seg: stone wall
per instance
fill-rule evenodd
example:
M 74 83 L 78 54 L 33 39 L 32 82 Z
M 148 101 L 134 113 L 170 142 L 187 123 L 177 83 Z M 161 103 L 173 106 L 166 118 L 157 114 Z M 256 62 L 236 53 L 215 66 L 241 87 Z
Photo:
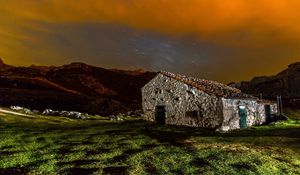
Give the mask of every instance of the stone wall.
M 253 100 L 248 100 L 230 99 L 222 99 L 223 103 L 223 112 L 224 118 L 222 126 L 219 130 L 226 131 L 234 129 L 239 129 L 240 127 L 239 107 L 240 106 L 244 106 L 246 107 L 247 115 L 247 126 L 251 126 L 255 124 L 255 118 L 257 110 L 257 102 Z
M 277 107 L 276 103 L 258 103 L 257 101 L 253 100 L 249 100 L 229 99 L 222 99 L 223 103 L 223 108 L 224 120 L 221 128 L 219 129 L 222 131 L 226 131 L 240 128 L 239 106 L 245 106 L 247 113 L 247 126 L 249 127 L 255 125 L 260 125 L 265 123 L 266 121 L 265 105 L 270 105 L 271 107 L 271 113 L 276 115 L 277 111 Z
M 277 115 L 278 113 L 278 107 L 276 103 L 272 103 L 271 106 L 271 112 L 273 115 Z
M 265 106 L 265 104 L 263 103 L 257 103 L 257 108 L 256 121 L 256 125 L 260 125 L 265 123 L 266 121 Z
M 151 121 L 155 121 L 155 107 L 159 105 L 165 106 L 166 110 L 166 124 L 179 125 L 183 125 L 197 127 L 217 128 L 222 124 L 223 118 L 222 99 L 215 96 L 209 95 L 191 86 L 189 86 L 181 82 L 161 74 L 158 74 L 157 76 L 142 88 L 142 94 L 144 117 L 147 120 Z M 197 111 L 198 117 L 193 117 L 187 114 L 192 112 Z
M 146 120 L 155 122 L 155 110 L 156 106 L 165 106 L 166 112 L 166 124 L 191 126 L 194 127 L 199 127 L 214 128 L 222 131 L 226 131 L 240 128 L 239 106 L 245 106 L 247 113 L 247 126 L 260 125 L 266 122 L 265 105 L 271 105 L 271 114 L 277 114 L 277 107 L 275 103 L 259 103 L 255 100 L 226 99 L 206 94 L 206 93 L 186 84 L 161 74 L 159 74 L 142 88 L 142 103 L 144 114 L 144 119 Z M 197 118 L 188 114 L 193 112 L 197 110 Z

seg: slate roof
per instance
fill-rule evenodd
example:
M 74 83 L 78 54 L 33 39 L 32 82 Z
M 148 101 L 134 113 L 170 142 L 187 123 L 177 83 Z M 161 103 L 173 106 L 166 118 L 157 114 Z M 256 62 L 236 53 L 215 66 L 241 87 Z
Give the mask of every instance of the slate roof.
M 213 95 L 220 97 L 236 99 L 250 99 L 257 100 L 259 99 L 255 97 L 241 92 L 241 90 L 228 86 L 224 84 L 213 81 L 191 77 L 189 77 L 182 75 L 164 71 L 160 71 L 160 73 L 166 76 L 182 82 L 186 84 L 194 87 L 208 94 Z

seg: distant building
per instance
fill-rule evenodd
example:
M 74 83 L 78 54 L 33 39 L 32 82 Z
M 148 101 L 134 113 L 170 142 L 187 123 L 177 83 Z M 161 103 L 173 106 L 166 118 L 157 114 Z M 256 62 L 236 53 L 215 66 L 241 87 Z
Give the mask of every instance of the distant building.
M 272 115 L 277 113 L 277 107 L 276 103 L 266 101 L 262 101 L 257 98 L 247 94 L 242 93 L 239 89 L 233 88 L 217 82 L 189 77 L 168 72 L 161 71 L 148 83 L 142 88 L 142 103 L 144 114 L 144 119 L 150 121 L 156 122 L 160 124 L 183 125 L 187 126 L 217 129 L 221 131 L 226 131 L 235 129 L 244 128 L 254 125 L 260 125 L 269 122 L 271 119 Z

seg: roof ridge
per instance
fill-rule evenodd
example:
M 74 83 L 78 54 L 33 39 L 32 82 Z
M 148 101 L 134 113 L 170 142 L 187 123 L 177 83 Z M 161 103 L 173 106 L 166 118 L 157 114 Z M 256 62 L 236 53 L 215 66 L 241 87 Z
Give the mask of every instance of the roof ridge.
M 253 99 L 257 99 L 257 98 L 250 95 L 244 93 L 240 90 L 236 88 L 231 87 L 219 82 L 211 80 L 202 79 L 193 77 L 189 77 L 184 75 L 177 74 L 165 71 L 160 71 L 159 73 L 174 79 L 178 81 L 180 81 L 186 84 L 194 87 L 210 95 L 215 95 L 221 97 L 241 98 L 245 98 L 249 99 L 249 98 Z

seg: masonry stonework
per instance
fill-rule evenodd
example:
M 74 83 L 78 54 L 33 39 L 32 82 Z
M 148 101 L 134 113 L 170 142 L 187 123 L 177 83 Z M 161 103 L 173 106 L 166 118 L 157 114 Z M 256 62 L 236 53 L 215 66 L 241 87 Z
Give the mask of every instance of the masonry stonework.
M 150 121 L 155 121 L 155 110 L 156 106 L 165 106 L 166 110 L 166 124 L 179 125 L 183 125 L 197 127 L 202 127 L 215 128 L 221 125 L 222 121 L 222 101 L 218 97 L 209 95 L 195 88 L 190 86 L 171 78 L 165 76 L 160 74 L 149 82 L 142 90 L 144 118 Z M 197 111 L 198 116 L 187 116 L 187 113 Z
M 247 113 L 246 126 L 260 125 L 266 122 L 266 117 L 265 106 L 270 105 L 272 114 L 277 113 L 277 106 L 273 103 L 264 103 L 255 98 L 249 99 L 224 98 L 217 95 L 207 93 L 191 85 L 160 73 L 142 88 L 142 103 L 144 114 L 144 119 L 146 120 L 155 122 L 157 113 L 156 109 L 158 105 L 165 108 L 165 124 L 190 126 L 193 127 L 200 127 L 216 129 L 220 131 L 227 131 L 240 128 L 240 122 L 239 107 L 242 106 L 246 109 Z

